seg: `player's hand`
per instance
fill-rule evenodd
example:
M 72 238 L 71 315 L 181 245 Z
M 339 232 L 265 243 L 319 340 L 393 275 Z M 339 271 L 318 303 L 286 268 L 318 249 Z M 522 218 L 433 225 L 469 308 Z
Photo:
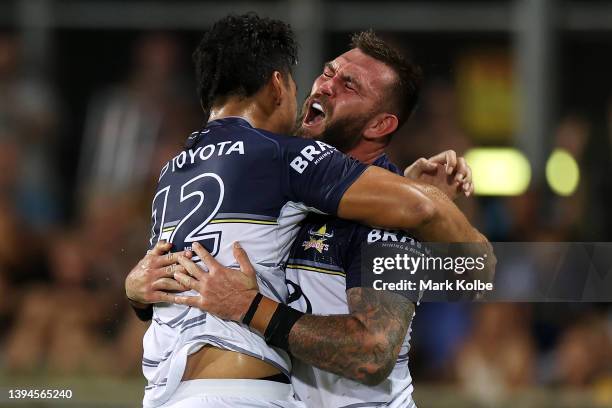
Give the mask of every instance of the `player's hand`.
M 173 277 L 184 286 L 198 292 L 200 296 L 174 296 L 173 303 L 195 307 L 213 314 L 223 319 L 240 322 L 248 310 L 251 303 L 259 291 L 255 271 L 246 253 L 236 241 L 233 247 L 234 258 L 239 262 L 240 269 L 232 269 L 221 265 L 201 244 L 193 243 L 192 248 L 208 269 L 208 273 L 186 257 L 179 256 L 178 262 L 185 268 L 186 272 L 176 272 Z
M 473 193 L 474 189 L 472 178 L 472 172 L 464 157 L 458 157 L 455 151 L 451 150 L 447 150 L 431 157 L 429 159 L 421 158 L 405 169 L 404 174 L 406 177 L 433 185 L 446 193 L 448 197 L 454 200 L 462 193 L 467 197 Z
M 127 297 L 136 306 L 153 303 L 168 302 L 174 296 L 166 292 L 175 291 L 184 291 L 188 290 L 173 278 L 174 272 L 184 272 L 184 267 L 177 263 L 179 255 L 186 258 L 191 258 L 192 255 L 190 251 L 184 251 L 171 253 L 167 253 L 173 245 L 160 240 L 155 247 L 146 254 L 130 272 L 126 278 L 125 283 L 125 289 Z

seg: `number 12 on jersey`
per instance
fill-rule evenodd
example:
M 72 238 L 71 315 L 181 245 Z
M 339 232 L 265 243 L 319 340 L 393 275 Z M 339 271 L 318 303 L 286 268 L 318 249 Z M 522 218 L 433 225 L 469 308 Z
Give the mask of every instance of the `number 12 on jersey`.
M 190 248 L 192 242 L 199 242 L 214 256 L 218 253 L 222 231 L 204 231 L 209 223 L 218 213 L 224 198 L 224 184 L 221 178 L 215 173 L 203 173 L 188 180 L 179 187 L 171 185 L 159 190 L 154 197 L 152 202 L 151 237 L 149 243 L 151 248 L 161 239 L 174 244 L 177 249 L 181 247 Z

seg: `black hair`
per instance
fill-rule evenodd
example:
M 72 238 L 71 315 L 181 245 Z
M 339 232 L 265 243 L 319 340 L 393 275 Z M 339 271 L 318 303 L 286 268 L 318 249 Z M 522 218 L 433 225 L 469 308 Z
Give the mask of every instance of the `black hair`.
M 297 64 L 297 45 L 294 34 L 289 25 L 281 21 L 260 17 L 252 12 L 241 15 L 230 15 L 216 22 L 204 35 L 193 55 L 195 65 L 198 95 L 207 121 L 212 107 L 217 100 L 231 96 L 249 97 L 261 89 L 267 82 L 275 71 L 291 75 L 293 66 Z
M 364 53 L 384 63 L 393 69 L 397 76 L 397 82 L 392 85 L 388 90 L 389 98 L 386 99 L 391 103 L 391 109 L 394 110 L 398 117 L 398 127 L 400 127 L 410 116 L 416 106 L 423 78 L 422 71 L 420 67 L 407 59 L 401 52 L 379 37 L 371 30 L 366 31 L 354 34 L 351 39 L 351 47 L 359 49 Z

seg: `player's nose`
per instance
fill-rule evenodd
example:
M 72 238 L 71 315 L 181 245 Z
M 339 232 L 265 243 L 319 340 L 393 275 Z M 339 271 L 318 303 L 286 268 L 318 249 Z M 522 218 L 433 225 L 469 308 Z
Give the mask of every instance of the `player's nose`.
M 319 86 L 318 92 L 327 96 L 333 96 L 334 92 L 334 86 L 332 78 L 322 82 Z

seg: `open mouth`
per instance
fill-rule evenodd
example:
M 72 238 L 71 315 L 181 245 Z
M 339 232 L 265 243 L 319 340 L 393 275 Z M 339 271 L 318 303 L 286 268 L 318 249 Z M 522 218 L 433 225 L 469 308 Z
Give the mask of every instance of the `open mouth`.
M 318 125 L 326 116 L 324 110 L 320 102 L 316 101 L 311 102 L 309 106 L 308 111 L 304 119 L 303 123 L 308 126 Z

